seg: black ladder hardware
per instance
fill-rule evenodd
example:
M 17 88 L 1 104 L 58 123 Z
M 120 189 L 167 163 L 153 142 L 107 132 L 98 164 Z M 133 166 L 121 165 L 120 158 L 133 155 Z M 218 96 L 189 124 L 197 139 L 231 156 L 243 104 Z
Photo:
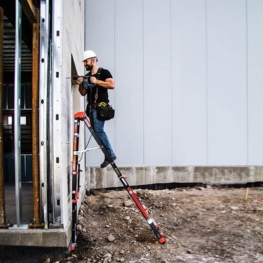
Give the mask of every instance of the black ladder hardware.
M 73 216 L 72 225 L 72 243 L 71 250 L 74 250 L 76 245 L 77 233 L 76 231 L 77 227 L 77 205 L 79 197 L 79 191 L 80 187 L 79 183 L 80 167 L 78 161 L 78 153 L 81 151 L 78 151 L 79 129 L 80 121 L 84 121 L 85 125 L 86 125 L 99 146 L 91 149 L 100 148 L 104 154 L 106 159 L 109 161 L 113 169 L 117 175 L 119 179 L 142 214 L 151 228 L 154 233 L 157 237 L 160 244 L 164 244 L 166 241 L 166 236 L 160 233 L 158 225 L 153 218 L 150 218 L 147 212 L 147 208 L 143 205 L 141 203 L 137 197 L 135 191 L 133 191 L 126 180 L 127 177 L 121 173 L 114 161 L 112 159 L 109 153 L 92 127 L 85 113 L 83 112 L 79 112 L 74 115 L 74 129 L 73 152 L 73 160 L 72 169 L 73 173 L 72 188 L 72 212 Z

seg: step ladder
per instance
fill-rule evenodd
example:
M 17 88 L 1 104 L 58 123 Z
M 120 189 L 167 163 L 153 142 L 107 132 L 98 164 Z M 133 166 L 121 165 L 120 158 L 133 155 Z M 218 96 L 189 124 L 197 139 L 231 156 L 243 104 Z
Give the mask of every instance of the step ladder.
M 74 115 L 74 129 L 73 152 L 73 157 L 72 170 L 73 174 L 72 185 L 72 213 L 73 217 L 72 224 L 72 241 L 71 250 L 75 250 L 76 243 L 77 237 L 77 207 L 79 196 L 80 184 L 79 186 L 80 172 L 80 165 L 78 162 L 78 154 L 87 151 L 95 149 L 101 149 L 107 159 L 123 185 L 149 225 L 154 233 L 157 237 L 160 244 L 164 244 L 166 241 L 166 236 L 160 233 L 158 225 L 153 218 L 150 218 L 147 212 L 148 209 L 143 205 L 141 203 L 137 197 L 136 192 L 132 190 L 128 183 L 126 179 L 127 177 L 121 173 L 119 169 L 115 163 L 112 159 L 109 153 L 92 127 L 85 113 L 83 112 L 79 112 Z M 99 146 L 82 151 L 78 151 L 79 141 L 79 131 L 80 121 L 83 121 L 96 141 Z

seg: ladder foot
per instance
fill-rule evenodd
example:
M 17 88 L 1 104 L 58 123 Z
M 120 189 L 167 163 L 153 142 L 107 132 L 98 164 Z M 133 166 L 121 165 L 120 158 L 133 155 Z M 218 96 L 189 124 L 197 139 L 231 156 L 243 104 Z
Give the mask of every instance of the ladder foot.
M 166 236 L 164 234 L 159 240 L 160 245 L 161 244 L 165 244 L 166 240 Z
M 70 251 L 75 251 L 76 247 L 76 243 L 72 243 L 74 244 L 71 244 Z

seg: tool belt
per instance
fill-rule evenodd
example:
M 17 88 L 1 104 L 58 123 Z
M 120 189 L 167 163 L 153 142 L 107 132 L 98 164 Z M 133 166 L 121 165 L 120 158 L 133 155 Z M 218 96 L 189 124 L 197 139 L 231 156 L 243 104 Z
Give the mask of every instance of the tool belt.
M 98 119 L 103 121 L 112 119 L 113 117 L 114 119 L 115 111 L 112 107 L 112 106 L 107 103 L 103 102 L 101 102 L 96 105 L 97 115 L 97 117 Z
M 90 105 L 87 105 L 86 110 L 86 115 L 89 116 L 89 112 L 90 108 L 93 108 L 97 110 L 97 118 L 102 121 L 110 120 L 110 119 L 114 118 L 115 114 L 115 110 L 111 107 L 113 106 L 105 102 L 101 102 L 99 103 L 94 103 Z
M 95 110 L 97 105 L 98 104 L 94 103 L 90 105 L 86 105 L 90 108 L 94 108 Z

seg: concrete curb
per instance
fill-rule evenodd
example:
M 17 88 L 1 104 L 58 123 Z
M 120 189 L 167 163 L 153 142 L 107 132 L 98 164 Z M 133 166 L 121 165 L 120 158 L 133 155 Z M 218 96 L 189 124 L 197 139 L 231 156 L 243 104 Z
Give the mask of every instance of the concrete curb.
M 119 168 L 122 174 L 128 176 L 127 180 L 130 186 L 172 183 L 200 183 L 214 185 L 239 184 L 243 184 L 257 182 L 263 182 L 263 167 L 259 166 L 235 166 L 205 167 L 201 167 L 189 166 L 185 167 L 173 166 L 164 166 L 156 167 L 153 166 L 149 167 L 121 167 Z M 109 166 L 103 169 L 96 167 L 86 167 L 85 173 L 86 179 L 86 185 L 87 189 L 97 189 L 106 188 L 121 187 L 122 185 L 112 167 Z

